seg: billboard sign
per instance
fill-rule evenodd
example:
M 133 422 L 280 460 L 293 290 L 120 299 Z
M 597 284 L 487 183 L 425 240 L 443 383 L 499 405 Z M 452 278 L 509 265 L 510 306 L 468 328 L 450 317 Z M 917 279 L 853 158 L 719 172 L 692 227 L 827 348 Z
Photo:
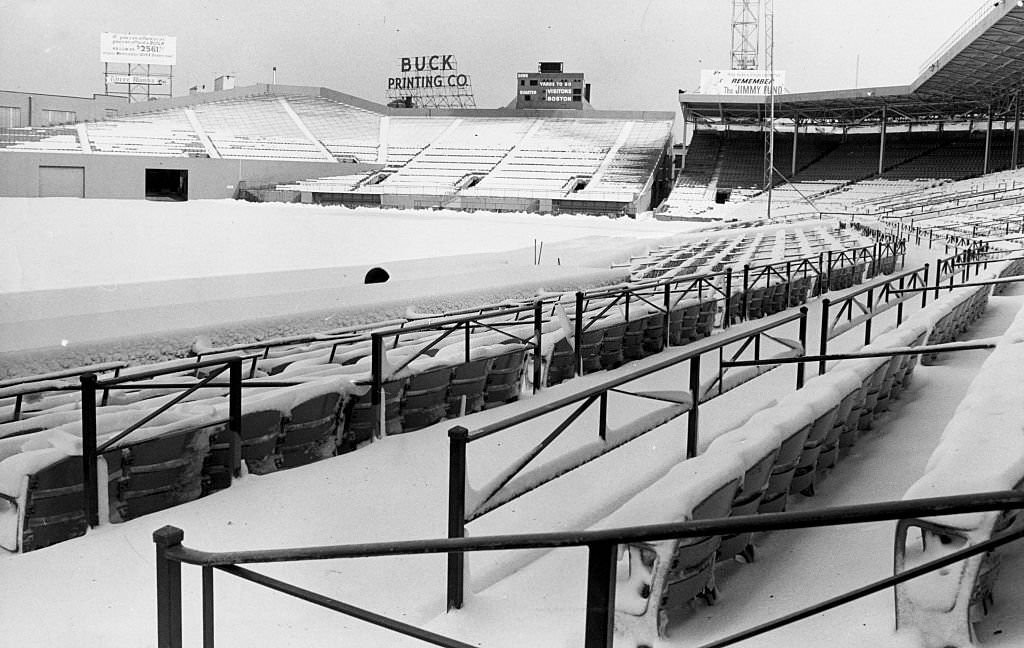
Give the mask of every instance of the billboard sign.
M 129 34 L 123 34 L 105 32 L 101 34 L 101 62 L 108 63 L 148 64 L 172 66 L 176 65 L 176 37 L 168 36 Z
M 169 78 L 165 77 L 144 76 L 125 74 L 105 74 L 105 82 L 108 84 L 123 84 L 146 85 L 163 85 L 169 83 Z
M 387 98 L 402 103 L 408 107 L 441 108 L 450 108 L 475 107 L 470 76 L 459 72 L 454 54 L 436 54 L 422 56 L 404 57 L 400 58 L 399 75 L 387 77 Z
M 785 71 L 775 71 L 774 74 L 761 70 L 702 70 L 699 93 L 703 94 L 716 95 L 770 95 L 774 89 L 774 94 L 785 94 Z

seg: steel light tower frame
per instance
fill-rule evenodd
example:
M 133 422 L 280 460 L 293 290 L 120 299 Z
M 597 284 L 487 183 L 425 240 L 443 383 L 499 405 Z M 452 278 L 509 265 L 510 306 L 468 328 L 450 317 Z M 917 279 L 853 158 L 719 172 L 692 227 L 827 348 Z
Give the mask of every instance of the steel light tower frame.
M 759 40 L 758 34 L 761 0 L 733 0 L 732 13 L 732 30 L 731 69 L 738 70 L 751 70 L 758 69 Z

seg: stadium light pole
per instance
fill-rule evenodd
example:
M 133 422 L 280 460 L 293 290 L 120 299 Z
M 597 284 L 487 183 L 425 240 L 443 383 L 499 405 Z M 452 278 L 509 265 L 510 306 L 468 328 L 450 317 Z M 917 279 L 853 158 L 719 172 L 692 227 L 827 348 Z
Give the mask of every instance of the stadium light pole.
M 771 221 L 772 197 L 775 173 L 774 158 L 775 112 L 774 69 L 774 21 L 773 0 L 766 0 L 764 4 L 765 12 L 765 23 L 766 55 L 768 72 L 769 100 L 770 104 L 769 115 L 769 122 L 768 171 L 768 182 L 767 219 Z

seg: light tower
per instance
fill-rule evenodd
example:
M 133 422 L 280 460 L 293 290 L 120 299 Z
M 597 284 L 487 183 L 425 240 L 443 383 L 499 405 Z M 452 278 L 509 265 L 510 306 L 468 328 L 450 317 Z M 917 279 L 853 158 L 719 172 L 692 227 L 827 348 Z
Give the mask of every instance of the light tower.
M 733 0 L 732 17 L 732 32 L 731 69 L 738 70 L 753 70 L 758 68 L 758 32 L 760 9 L 760 0 Z

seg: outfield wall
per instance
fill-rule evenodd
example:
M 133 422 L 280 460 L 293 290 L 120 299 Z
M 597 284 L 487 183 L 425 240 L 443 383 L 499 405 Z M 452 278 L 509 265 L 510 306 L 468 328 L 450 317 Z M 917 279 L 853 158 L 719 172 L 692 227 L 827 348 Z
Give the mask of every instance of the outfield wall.
M 380 165 L 347 163 L 248 160 L 96 154 L 35 153 L 34 152 L 0 152 L 0 197 L 36 197 L 47 195 L 45 187 L 40 191 L 46 177 L 41 168 L 65 170 L 80 169 L 83 198 L 145 199 L 145 169 L 188 170 L 188 199 L 235 198 L 240 180 L 250 185 L 287 183 L 307 178 L 368 173 Z

